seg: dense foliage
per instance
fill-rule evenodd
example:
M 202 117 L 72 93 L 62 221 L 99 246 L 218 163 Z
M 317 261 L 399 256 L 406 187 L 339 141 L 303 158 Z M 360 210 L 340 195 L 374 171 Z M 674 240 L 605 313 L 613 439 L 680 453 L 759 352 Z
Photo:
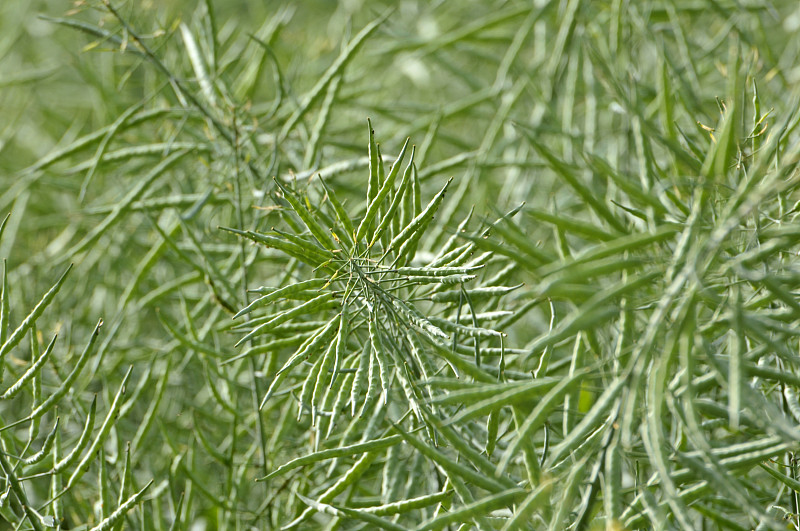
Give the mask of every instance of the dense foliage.
M 797 89 L 800 11 L 793 2 L 723 0 L 397 3 L 139 2 L 84 1 L 34 4 L 13 0 L 0 4 L 0 257 L 3 261 L 0 313 L 0 529 L 608 529 L 800 529 L 800 478 L 795 456 L 800 447 L 797 280 L 800 93 Z

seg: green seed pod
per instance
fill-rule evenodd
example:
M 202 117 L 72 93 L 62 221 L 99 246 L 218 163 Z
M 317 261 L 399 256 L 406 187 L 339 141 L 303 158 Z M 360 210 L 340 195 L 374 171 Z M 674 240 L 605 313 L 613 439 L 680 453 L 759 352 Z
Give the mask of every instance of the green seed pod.
M 400 152 L 388 175 L 381 185 L 374 198 L 370 200 L 365 214 L 356 231 L 355 240 L 360 241 L 365 237 L 369 236 L 368 232 L 383 202 L 394 188 L 394 183 L 398 174 L 408 146 L 409 140 L 407 139 Z

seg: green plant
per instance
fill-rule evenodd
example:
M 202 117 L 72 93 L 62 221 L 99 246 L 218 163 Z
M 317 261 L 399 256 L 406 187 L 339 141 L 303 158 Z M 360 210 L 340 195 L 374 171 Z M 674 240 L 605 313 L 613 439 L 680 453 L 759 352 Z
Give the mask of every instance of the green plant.
M 791 35 L 797 8 L 790 1 L 565 2 L 342 3 L 173 2 L 167 3 L 81 2 L 37 20 L 29 2 L 0 5 L 0 113 L 8 118 L 0 134 L 0 211 L 9 212 L 0 251 L 10 264 L 2 293 L 7 308 L 48 307 L 3 355 L 3 371 L 18 381 L 31 366 L 38 371 L 13 399 L 0 402 L 5 484 L 19 478 L 0 514 L 19 529 L 37 525 L 20 503 L 41 515 L 40 525 L 96 526 L 113 514 L 118 528 L 323 528 L 771 529 L 798 524 L 795 280 L 798 110 L 794 69 L 799 49 Z M 98 338 L 74 378 L 58 344 L 49 350 L 38 333 L 46 319 L 79 343 Z M 81 467 L 47 472 L 60 433 L 69 433 L 61 453 L 83 448 Z M 60 410 L 43 411 L 41 435 L 24 419 L 48 400 Z M 69 278 L 50 299 L 51 275 L 73 264 Z M 383 145 L 363 134 L 365 116 L 372 116 Z M 54 432 L 39 464 L 18 464 L 47 441 Z M 71 488 L 50 505 L 52 482 L 71 483 Z M 107 422 L 88 423 L 106 405 Z M 92 335 L 100 315 L 106 322 L 99 336 Z
M 92 435 L 97 413 L 97 395 L 88 409 L 68 407 L 68 395 L 83 393 L 78 383 L 84 369 L 91 360 L 102 357 L 103 349 L 98 350 L 98 339 L 103 321 L 99 320 L 84 350 L 64 367 L 55 353 L 57 333 L 42 351 L 42 336 L 37 327 L 38 322 L 63 285 L 72 266 L 67 270 L 18 325 L 11 332 L 11 293 L 8 280 L 8 267 L 4 258 L 2 284 L 0 295 L 0 359 L 15 381 L 5 386 L 0 401 L 14 400 L 11 412 L 7 409 L 0 436 L 0 465 L 5 479 L 0 516 L 8 523 L 26 524 L 36 530 L 57 527 L 66 521 L 86 521 L 88 516 L 63 504 L 61 498 L 67 493 L 76 489 L 87 470 L 95 461 L 99 466 L 99 481 L 100 503 L 96 507 L 98 524 L 93 530 L 119 528 L 126 513 L 138 503 L 152 484 L 152 480 L 137 492 L 130 468 L 130 445 L 123 464 L 120 454 L 113 457 L 112 464 L 123 466 L 119 473 L 122 482 L 116 490 L 109 485 L 106 456 L 103 449 L 113 424 L 131 407 L 122 400 L 131 370 L 127 373 L 113 399 L 97 434 Z M 27 335 L 29 337 L 30 359 L 10 358 Z M 80 435 L 68 445 L 62 442 L 62 434 Z M 0 225 L 0 240 L 9 219 L 8 214 Z M 67 413 L 64 421 L 58 411 L 60 405 Z M 51 425 L 46 433 L 42 429 L 43 421 Z M 31 396 L 23 402 L 23 391 Z
M 409 432 L 425 426 L 429 437 L 459 437 L 435 418 L 440 408 L 431 391 L 450 388 L 461 374 L 491 385 L 493 390 L 508 389 L 517 401 L 542 394 L 556 383 L 552 380 L 520 385 L 505 385 L 503 333 L 487 327 L 510 313 L 492 310 L 502 296 L 520 287 L 499 285 L 511 273 L 504 260 L 493 260 L 490 252 L 475 255 L 476 243 L 461 244 L 457 233 L 434 255 L 416 252 L 441 205 L 450 181 L 423 207 L 413 148 L 406 169 L 402 171 L 408 140 L 387 173 L 370 126 L 367 199 L 363 214 L 354 220 L 322 178 L 317 179 L 322 192 L 314 201 L 276 181 L 281 199 L 287 202 L 281 216 L 295 232 L 273 231 L 266 233 L 226 229 L 263 246 L 277 249 L 297 259 L 286 274 L 304 279 L 279 288 L 258 288 L 261 295 L 233 317 L 248 315 L 267 305 L 269 313 L 236 326 L 246 332 L 238 344 L 264 339 L 232 360 L 267 351 L 288 339 L 302 343 L 285 362 L 272 355 L 266 366 L 273 378 L 260 406 L 280 404 L 284 422 L 293 422 L 285 393 L 297 394 L 298 420 L 310 415 L 311 443 L 307 454 L 260 479 L 268 482 L 301 465 L 307 465 L 302 483 L 294 483 L 298 492 L 322 483 L 333 469 L 341 480 L 306 500 L 310 506 L 286 526 L 296 527 L 320 509 L 361 519 L 373 525 L 390 526 L 375 515 L 409 513 L 413 523 L 416 510 L 447 500 L 455 487 L 460 496 L 472 498 L 460 473 L 467 469 L 452 459 L 432 460 L 446 469 L 447 486 L 413 502 L 395 499 L 402 491 L 402 479 L 397 468 L 401 442 L 428 447 Z M 373 462 L 385 459 L 383 479 L 372 488 L 382 490 L 384 502 L 356 511 L 330 504 L 357 482 L 365 489 Z M 339 458 L 363 455 L 352 467 Z M 481 485 L 512 486 L 486 477 Z M 486 441 L 487 450 L 496 445 L 497 430 Z M 486 367 L 486 358 L 499 359 L 499 367 Z M 474 354 L 472 362 L 463 360 L 463 352 Z M 290 308 L 277 308 L 281 302 L 290 302 Z M 411 422 L 405 429 L 395 422 Z M 512 499 L 504 495 L 497 505 Z M 309 280 L 310 271 L 321 275 Z M 474 471 L 469 478 L 482 477 Z M 333 443 L 329 450 L 318 450 Z

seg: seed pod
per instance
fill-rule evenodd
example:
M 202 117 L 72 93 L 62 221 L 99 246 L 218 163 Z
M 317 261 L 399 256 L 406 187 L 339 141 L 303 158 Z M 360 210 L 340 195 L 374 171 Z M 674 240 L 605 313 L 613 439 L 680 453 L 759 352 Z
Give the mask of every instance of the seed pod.
M 316 425 L 316 419 L 317 405 L 321 402 L 324 391 L 325 383 L 327 381 L 335 360 L 335 347 L 336 343 L 332 342 L 326 350 L 324 355 L 320 359 L 318 368 L 314 380 L 314 384 L 310 402 L 312 410 L 312 424 Z M 301 397 L 304 395 L 301 392 Z
M 343 380 L 338 392 L 333 406 L 331 410 L 331 415 L 328 422 L 327 430 L 325 430 L 325 438 L 330 437 L 336 422 L 338 416 L 344 409 L 349 396 L 354 378 L 354 373 L 348 373 L 344 375 Z
M 466 290 L 471 300 L 475 302 L 489 298 L 502 296 L 523 286 L 525 284 L 521 284 L 514 286 L 494 286 L 477 288 Z M 451 291 L 440 292 L 432 295 L 432 301 L 439 303 L 456 303 L 460 300 L 462 295 L 460 290 L 453 290 Z
M 384 404 L 386 404 L 390 385 L 390 373 L 389 360 L 384 349 L 376 321 L 376 315 L 368 321 L 369 333 L 373 351 L 378 364 L 381 387 Z
M 95 395 L 88 413 L 84 428 L 73 449 L 69 454 L 62 459 L 55 460 L 51 473 L 55 476 L 58 475 L 67 468 L 71 466 L 74 462 L 81 454 L 90 440 L 90 436 L 94 426 L 96 411 L 97 396 Z
M 313 299 L 288 310 L 277 315 L 269 321 L 260 325 L 255 328 L 236 343 L 237 347 L 255 336 L 266 333 L 279 324 L 289 321 L 295 317 L 306 314 L 313 310 L 317 310 L 336 306 L 338 303 L 333 299 L 333 295 L 329 292 L 325 292 Z
M 280 385 L 287 377 L 291 369 L 310 357 L 316 354 L 321 348 L 330 338 L 334 332 L 335 326 L 337 319 L 333 318 L 321 330 L 306 343 L 304 343 L 296 353 L 289 358 L 277 373 L 260 405 L 260 410 L 268 400 L 277 390 Z
M 431 220 L 438 209 L 451 182 L 453 181 L 451 177 L 440 191 L 429 203 L 426 208 L 415 217 L 390 243 L 387 252 L 392 251 L 396 251 L 399 258 L 412 249 L 410 242 L 418 239 L 424 229 Z
M 355 232 L 355 228 L 349 215 L 342 204 L 338 199 L 333 190 L 327 187 L 324 180 L 320 174 L 319 181 L 322 185 L 326 195 L 336 214 L 337 218 L 345 230 L 346 238 L 348 238 L 348 243 L 353 244 L 352 236 Z
M 368 372 L 371 366 L 369 352 L 370 354 L 370 344 L 366 343 L 363 347 L 359 358 L 358 365 L 352 385 L 350 394 L 351 408 L 351 415 L 355 417 L 357 404 L 360 396 L 366 389 L 368 382 Z
M 292 208 L 298 215 L 306 226 L 317 240 L 325 249 L 334 250 L 338 248 L 335 244 L 329 232 L 320 225 L 316 218 L 306 207 L 293 191 L 290 190 L 277 179 L 273 179 L 285 198 L 290 204 Z
M 25 384 L 38 374 L 39 371 L 48 359 L 53 350 L 57 335 L 55 335 L 43 353 L 39 356 L 36 359 L 29 369 L 13 384 L 0 396 L 0 399 L 8 399 L 12 398 L 18 394 L 20 390 L 24 388 Z
M 359 241 L 367 235 L 371 225 L 376 216 L 381 205 L 384 200 L 393 189 L 394 184 L 406 152 L 409 141 L 407 138 L 400 152 L 388 175 L 375 196 L 370 200 L 365 214 L 356 232 L 355 240 Z
M 312 279 L 303 281 L 280 288 L 259 288 L 253 291 L 266 294 L 252 302 L 233 316 L 234 319 L 251 312 L 255 309 L 266 305 L 277 300 L 283 299 L 290 295 L 294 295 L 301 291 L 310 290 L 317 290 L 323 288 L 328 281 L 325 279 Z
M 392 230 L 392 238 L 395 232 L 394 228 L 398 221 L 397 211 L 407 190 L 407 184 L 413 163 L 415 152 L 414 148 L 412 147 L 411 159 L 404 174 L 400 184 L 393 198 L 387 211 L 382 216 L 378 226 L 369 244 L 370 248 L 379 238 L 386 234 L 385 230 L 391 226 Z

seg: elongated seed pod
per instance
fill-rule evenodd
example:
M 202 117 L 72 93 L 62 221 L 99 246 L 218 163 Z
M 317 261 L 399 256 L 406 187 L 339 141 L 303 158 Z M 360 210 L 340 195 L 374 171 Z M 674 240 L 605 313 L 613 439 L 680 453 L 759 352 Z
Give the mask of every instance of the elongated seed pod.
M 364 237 L 368 236 L 368 231 L 374 220 L 382 203 L 393 189 L 396 178 L 399 173 L 399 170 L 406 153 L 409 142 L 407 138 L 397 158 L 385 180 L 382 183 L 375 197 L 371 199 L 368 205 L 364 216 L 356 231 L 356 241 L 360 241 Z
M 481 265 L 468 267 L 400 267 L 394 271 L 399 275 L 406 275 L 416 277 L 421 277 L 421 276 L 438 278 L 439 277 L 463 277 L 467 276 L 474 277 L 473 273 L 486 266 Z
M 62 459 L 56 460 L 51 471 L 54 476 L 59 475 L 62 471 L 71 466 L 80 455 L 90 440 L 90 436 L 94 426 L 96 411 L 97 396 L 95 395 L 89 410 L 83 431 L 71 452 Z
M 337 248 L 329 232 L 320 225 L 316 218 L 306 207 L 294 191 L 290 190 L 275 178 L 274 181 L 281 191 L 283 196 L 289 203 L 295 212 L 317 240 L 325 249 L 333 250 Z
M 312 413 L 312 419 L 316 421 L 316 416 L 317 404 L 321 404 L 326 382 L 330 380 L 332 388 L 332 378 L 334 371 L 334 366 L 336 359 L 336 342 L 331 342 L 325 352 L 321 360 L 319 369 L 316 378 L 313 392 L 311 402 L 314 413 Z M 340 328 L 342 319 L 340 315 Z
M 416 528 L 419 531 L 427 531 L 441 529 L 452 523 L 467 521 L 481 516 L 485 516 L 495 510 L 504 507 L 511 505 L 520 500 L 525 498 L 528 493 L 527 490 L 518 487 L 514 487 L 475 501 L 448 512 L 439 515 L 428 521 L 423 523 Z
M 332 388 L 338 375 L 341 364 L 345 356 L 347 348 L 347 343 L 349 331 L 348 290 L 343 298 L 341 311 L 340 324 L 336 340 L 334 362 L 330 384 Z
M 331 415 L 328 422 L 328 426 L 325 432 L 325 437 L 329 438 L 336 424 L 336 421 L 339 415 L 345 410 L 347 401 L 351 398 L 350 393 L 355 375 L 354 373 L 347 373 L 344 376 L 333 406 L 331 410 Z
M 477 248 L 474 244 L 470 243 L 456 249 L 451 253 L 449 253 L 443 257 L 442 264 L 448 267 L 459 267 L 468 262 L 473 255 Z M 433 261 L 429 266 L 434 264 Z
M 423 420 L 420 409 L 420 391 L 413 383 L 413 379 L 409 367 L 410 363 L 405 363 L 402 368 L 398 366 L 394 374 L 395 374 L 402 388 L 411 409 L 414 414 L 421 423 Z
M 376 143 L 376 148 L 378 160 L 377 159 L 378 181 L 378 190 L 380 186 L 385 179 L 385 175 L 384 160 L 381 151 L 381 147 L 380 143 Z
M 315 428 L 314 449 L 315 452 L 319 450 L 320 445 L 326 437 L 327 431 L 334 413 L 333 408 L 341 386 L 330 388 L 325 388 L 322 397 L 319 401 L 316 423 L 313 427 Z
M 2 222 L 0 222 L 0 242 L 2 239 L 2 237 L 8 222 L 11 216 L 11 212 L 7 213 Z
M 378 316 L 375 316 L 368 321 L 368 328 L 373 349 L 379 370 L 379 374 L 384 404 L 386 404 L 388 399 L 388 394 L 391 383 L 391 371 L 389 358 L 385 350 L 376 320 Z
M 467 383 L 455 384 L 451 381 L 436 379 L 426 382 L 428 386 L 434 389 L 451 389 L 446 393 L 442 393 L 431 399 L 428 403 L 440 405 L 461 405 L 469 407 L 485 400 L 492 400 L 501 395 L 512 396 L 518 393 L 524 393 L 528 390 L 535 394 L 539 392 L 544 392 L 561 381 L 557 378 L 543 377 L 535 380 L 525 380 L 517 382 Z
M 431 323 L 443 330 L 449 332 L 456 332 L 471 337 L 502 337 L 506 334 L 494 330 L 472 326 L 468 326 L 452 322 L 444 319 L 431 316 L 428 318 Z
M 449 266 L 454 262 L 463 263 L 467 259 L 461 257 L 470 256 L 476 247 L 475 243 L 469 242 L 456 247 L 439 257 L 430 262 L 426 267 L 433 269 L 438 269 L 444 266 Z
M 502 296 L 522 287 L 525 284 L 520 284 L 515 286 L 495 286 L 475 288 L 467 290 L 469 297 L 474 301 L 479 301 L 494 297 Z M 434 302 L 441 303 L 457 303 L 461 298 L 461 290 L 453 290 L 433 294 L 431 298 Z
M 368 383 L 364 400 L 359 411 L 358 416 L 363 418 L 365 411 L 369 410 L 372 405 L 378 398 L 378 389 L 381 385 L 379 378 L 379 370 L 376 353 L 375 354 L 374 345 L 370 342 L 371 347 L 370 350 L 368 376 L 367 374 Z
M 461 456 L 470 462 L 477 469 L 482 473 L 488 476 L 493 476 L 494 466 L 484 454 L 478 451 L 468 442 L 464 440 L 462 435 L 456 431 L 453 427 L 444 423 L 427 409 L 423 407 L 423 413 L 427 422 L 432 426 L 436 428 Z M 507 477 L 502 477 L 497 480 L 507 488 L 515 486 L 515 482 Z
M 105 519 L 97 525 L 89 531 L 108 531 L 112 529 L 134 506 L 140 502 L 146 492 L 154 482 L 154 480 L 150 480 L 142 489 L 132 496 L 121 505 Z
M 222 230 L 233 233 L 268 247 L 275 248 L 300 261 L 316 268 L 332 258 L 333 254 L 319 247 L 308 242 L 303 245 L 288 241 L 284 239 L 269 235 L 262 234 L 252 231 L 244 231 L 227 227 L 219 227 Z
M 367 190 L 367 204 L 371 203 L 378 192 L 380 185 L 378 164 L 379 164 L 380 155 L 374 137 L 374 130 L 372 129 L 371 122 L 368 117 L 368 146 L 369 168 L 369 176 Z
M 474 212 L 474 205 L 458 226 L 455 231 L 446 242 L 436 256 L 435 260 L 438 260 L 458 247 L 458 243 L 460 240 L 460 235 L 466 232 L 466 229 L 471 219 Z
M 487 456 L 491 457 L 496 446 L 500 419 L 498 410 L 492 410 L 487 419 L 487 440 L 485 450 Z
M 326 504 L 331 501 L 348 487 L 356 482 L 366 471 L 378 455 L 374 450 L 363 454 L 361 458 L 352 466 L 330 487 L 315 500 L 318 503 Z M 310 516 L 312 510 L 308 508 L 300 516 L 282 528 L 287 531 L 296 527 Z
M 419 328 L 432 337 L 437 337 L 447 339 L 449 339 L 449 336 L 429 321 L 421 312 L 411 305 L 406 303 L 399 299 L 393 299 L 392 301 L 396 309 L 406 317 L 408 318 L 411 323 Z
M 420 182 L 419 176 L 414 165 L 412 165 L 412 179 L 411 177 L 412 193 L 413 207 L 412 212 L 413 214 L 412 219 L 421 214 L 422 212 L 421 183 Z
M 506 489 L 503 483 L 493 477 L 487 476 L 466 465 L 453 459 L 441 450 L 428 445 L 415 437 L 402 431 L 399 427 L 395 426 L 401 436 L 408 443 L 429 459 L 437 463 L 451 475 L 463 478 L 477 486 L 494 493 L 500 492 Z
M 397 223 L 399 218 L 396 214 L 407 188 L 407 184 L 413 163 L 415 152 L 414 148 L 412 147 L 411 159 L 406 170 L 403 175 L 401 182 L 387 210 L 382 216 L 377 228 L 368 246 L 372 247 L 375 242 L 384 235 L 387 228 L 392 227 Z
M 36 376 L 49 357 L 53 349 L 57 336 L 55 335 L 45 350 L 34 362 L 25 373 L 0 396 L 0 399 L 10 399 L 17 395 L 29 380 Z
M 255 481 L 268 481 L 299 467 L 335 458 L 356 455 L 371 451 L 377 451 L 396 446 L 403 441 L 402 437 L 398 435 L 392 435 L 386 437 L 336 448 L 328 449 L 317 452 L 294 459 L 282 465 L 264 477 Z
M 440 284 L 446 286 L 465 283 L 475 279 L 476 275 L 451 275 L 447 276 L 411 276 L 405 277 L 405 280 L 413 284 Z
M 311 300 L 297 306 L 279 314 L 269 321 L 258 326 L 237 342 L 235 346 L 238 346 L 257 335 L 264 334 L 279 324 L 286 322 L 300 315 L 306 314 L 313 310 L 317 310 L 323 307 L 327 308 L 337 304 L 334 300 L 333 295 L 329 292 L 325 292 Z
M 316 354 L 330 338 L 334 331 L 337 319 L 333 318 L 315 335 L 313 336 L 296 351 L 284 364 L 277 372 L 260 405 L 261 410 L 264 405 L 277 390 L 284 380 L 288 377 L 290 370 L 299 364 L 303 361 Z
M 73 265 L 69 265 L 66 270 L 59 279 L 54 286 L 50 288 L 17 328 L 0 347 L 0 362 L 9 351 L 19 343 L 38 318 L 52 301 L 62 286 Z M 3 287 L 3 303 L 5 304 L 7 300 L 7 286 Z M 6 282 L 4 277 L 4 284 Z
M 289 347 L 293 347 L 309 339 L 312 334 L 301 332 L 295 332 L 295 336 L 272 340 L 260 345 L 254 346 L 235 356 L 220 362 L 220 365 L 228 364 L 250 356 L 274 352 L 283 348 Z M 313 324 L 316 330 L 323 323 L 315 322 Z M 276 328 L 272 331 L 277 333 Z
M 420 240 L 433 219 L 435 214 L 442 202 L 447 188 L 452 179 L 452 177 L 445 185 L 442 191 L 435 197 L 422 214 L 420 214 L 421 218 L 419 225 L 414 230 L 408 239 L 404 241 L 396 251 L 396 260 L 402 263 L 410 262 L 415 255 Z
M 429 203 L 426 208 L 422 211 L 390 242 L 389 251 L 394 251 L 398 250 L 418 232 L 421 228 L 429 223 L 444 198 L 447 189 L 452 181 L 451 177 L 444 186 Z
M 95 456 L 96 452 L 102 447 L 112 427 L 117 419 L 119 409 L 122 403 L 122 397 L 125 391 L 128 378 L 129 378 L 133 367 L 130 367 L 127 372 L 113 400 L 106 416 L 97 435 L 84 456 L 79 462 L 67 483 L 66 489 L 70 489 L 83 475 L 89 469 L 88 465 Z
M 297 497 L 307 505 L 309 510 L 313 510 L 336 517 L 337 519 L 358 520 L 370 525 L 369 529 L 382 529 L 388 531 L 406 531 L 406 527 L 401 526 L 370 513 L 354 509 L 344 506 L 340 506 L 326 503 L 322 503 L 297 493 Z
M 39 452 L 21 460 L 21 463 L 28 465 L 32 465 L 39 462 L 52 452 L 51 451 L 59 426 L 60 417 L 57 417 L 53 427 L 46 437 Z
M 119 495 L 117 503 L 118 506 L 123 504 L 128 491 L 132 485 L 131 447 L 130 442 L 128 443 L 125 450 L 126 456 L 124 469 L 122 475 L 122 483 L 119 488 Z
M 348 239 L 350 244 L 354 243 L 352 240 L 352 236 L 355 232 L 355 228 L 349 215 L 333 190 L 328 187 L 320 174 L 319 180 L 325 191 L 326 196 L 333 208 L 337 218 L 344 229 Z
M 443 501 L 452 496 L 454 491 L 451 488 L 444 491 L 391 503 L 387 503 L 383 505 L 366 507 L 360 510 L 379 516 L 388 516 L 396 514 L 403 514 L 412 511 L 426 508 Z
M 388 448 L 382 473 L 382 477 L 380 495 L 381 500 L 385 503 L 395 498 L 399 490 L 402 471 L 401 461 L 399 458 L 399 446 L 393 446 Z
M 95 347 L 97 338 L 99 335 L 99 330 L 103 323 L 100 319 L 94 330 L 87 345 L 70 373 L 64 380 L 56 391 L 49 395 L 47 399 L 35 408 L 27 418 L 34 419 L 39 417 L 43 414 L 48 411 L 70 390 L 72 385 L 82 370 L 89 358 L 93 354 Z
M 313 399 L 313 395 L 323 361 L 330 350 L 330 344 L 328 349 L 326 349 L 326 353 L 319 357 L 312 366 L 304 380 L 299 398 L 298 411 L 298 421 L 299 421 L 306 406 L 310 408 L 312 417 L 312 424 L 315 424 L 316 418 L 316 413 Z
M 350 394 L 351 408 L 351 415 L 355 417 L 357 405 L 359 401 L 359 396 L 366 390 L 368 383 L 368 373 L 370 369 L 370 352 L 371 346 L 368 341 L 362 348 L 362 351 L 358 361 L 358 365 L 352 385 Z
M 265 294 L 252 302 L 233 316 L 234 319 L 251 312 L 255 309 L 299 292 L 307 290 L 316 290 L 324 287 L 328 281 L 325 279 L 312 279 L 303 281 L 280 288 L 277 288 Z M 258 288 L 262 290 L 267 288 Z
M 51 507 L 53 516 L 57 522 L 61 521 L 63 514 L 63 506 L 58 495 L 62 490 L 63 484 L 63 476 L 54 472 L 50 474 L 51 479 L 49 492 L 53 503 Z M 60 461 L 62 457 L 61 438 L 60 430 L 56 435 L 52 453 L 54 464 Z M 11 489 L 0 495 L 0 507 L 4 506 L 6 501 L 5 499 Z
M 396 224 L 393 222 L 391 226 L 392 238 L 398 234 L 401 228 L 407 225 L 416 215 L 414 211 L 413 198 L 413 174 L 408 167 L 406 173 L 409 175 L 403 190 L 399 191 L 402 195 L 402 201 L 400 206 Z

